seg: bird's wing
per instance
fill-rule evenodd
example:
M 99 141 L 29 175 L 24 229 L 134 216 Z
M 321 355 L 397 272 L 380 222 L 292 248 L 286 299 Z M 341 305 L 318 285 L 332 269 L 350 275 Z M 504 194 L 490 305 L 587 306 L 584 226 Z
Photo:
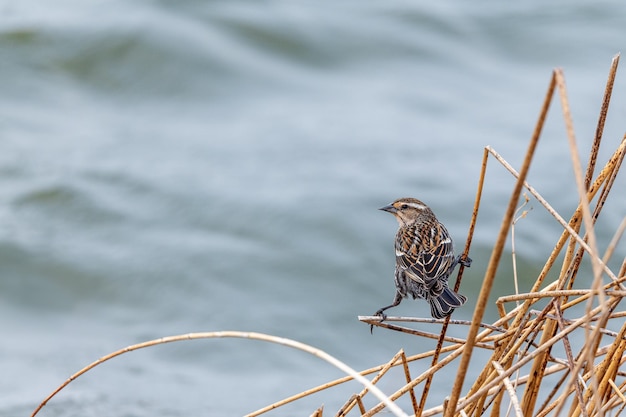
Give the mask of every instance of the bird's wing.
M 437 222 L 430 227 L 422 228 L 421 232 L 415 229 L 409 230 L 405 233 L 398 233 L 396 241 L 396 261 L 397 267 L 404 271 L 410 278 L 418 282 L 423 283 L 430 287 L 435 284 L 436 280 L 447 273 L 454 260 L 453 245 L 452 241 L 446 229 L 442 224 Z

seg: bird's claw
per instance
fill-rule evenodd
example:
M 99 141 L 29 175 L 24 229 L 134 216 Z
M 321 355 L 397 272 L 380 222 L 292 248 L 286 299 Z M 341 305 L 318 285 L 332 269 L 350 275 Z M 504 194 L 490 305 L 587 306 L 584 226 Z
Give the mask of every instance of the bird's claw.
M 465 267 L 470 267 L 472 262 L 472 259 L 466 256 L 465 257 L 461 256 L 459 260 L 459 263 Z
M 379 310 L 373 315 L 378 316 L 380 316 L 380 322 L 383 322 L 385 319 L 386 321 L 387 316 L 388 315 L 384 314 L 383 309 Z M 372 323 L 370 326 L 370 333 L 373 334 L 373 329 L 374 325 Z

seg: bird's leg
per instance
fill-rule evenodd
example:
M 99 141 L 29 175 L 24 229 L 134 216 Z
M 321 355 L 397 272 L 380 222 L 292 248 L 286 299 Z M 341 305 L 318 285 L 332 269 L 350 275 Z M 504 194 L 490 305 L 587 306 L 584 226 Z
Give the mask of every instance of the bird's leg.
M 375 314 L 376 315 L 381 316 L 381 321 L 384 321 L 386 318 L 386 314 L 385 316 L 384 311 L 388 309 L 396 306 L 400 304 L 402 300 L 403 296 L 397 290 L 394 298 L 392 304 L 382 308 L 378 310 Z
M 396 306 L 400 304 L 402 300 L 403 296 L 401 295 L 399 291 L 396 291 L 392 304 L 389 305 L 378 310 L 374 315 L 381 316 L 381 322 L 385 320 L 387 316 L 383 312 L 388 309 Z M 372 334 L 374 325 L 370 325 L 370 331 Z

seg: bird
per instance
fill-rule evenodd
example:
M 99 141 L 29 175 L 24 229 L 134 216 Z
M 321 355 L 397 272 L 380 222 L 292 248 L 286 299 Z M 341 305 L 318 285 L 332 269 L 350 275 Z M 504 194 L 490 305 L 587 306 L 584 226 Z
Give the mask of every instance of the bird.
M 454 309 L 463 305 L 467 300 L 465 296 L 457 293 L 448 287 L 448 279 L 458 263 L 468 268 L 472 261 L 469 257 L 460 255 L 455 258 L 452 240 L 446 228 L 437 218 L 431 209 L 423 202 L 414 198 L 401 198 L 379 209 L 393 215 L 400 224 L 395 239 L 396 264 L 394 273 L 396 292 L 392 304 L 378 310 L 375 315 L 380 316 L 383 322 L 386 318 L 385 311 L 400 304 L 403 299 L 410 296 L 414 299 L 426 299 L 430 304 L 432 318 L 441 319 L 450 315 Z

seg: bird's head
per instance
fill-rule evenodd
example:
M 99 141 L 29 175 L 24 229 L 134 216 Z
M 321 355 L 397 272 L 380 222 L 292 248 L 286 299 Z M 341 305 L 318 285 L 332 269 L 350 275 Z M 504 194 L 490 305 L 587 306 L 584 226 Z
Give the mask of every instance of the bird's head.
M 414 198 L 401 198 L 388 205 L 379 209 L 388 212 L 394 215 L 401 227 L 410 226 L 422 219 L 428 218 L 434 215 L 431 209 L 423 202 Z

